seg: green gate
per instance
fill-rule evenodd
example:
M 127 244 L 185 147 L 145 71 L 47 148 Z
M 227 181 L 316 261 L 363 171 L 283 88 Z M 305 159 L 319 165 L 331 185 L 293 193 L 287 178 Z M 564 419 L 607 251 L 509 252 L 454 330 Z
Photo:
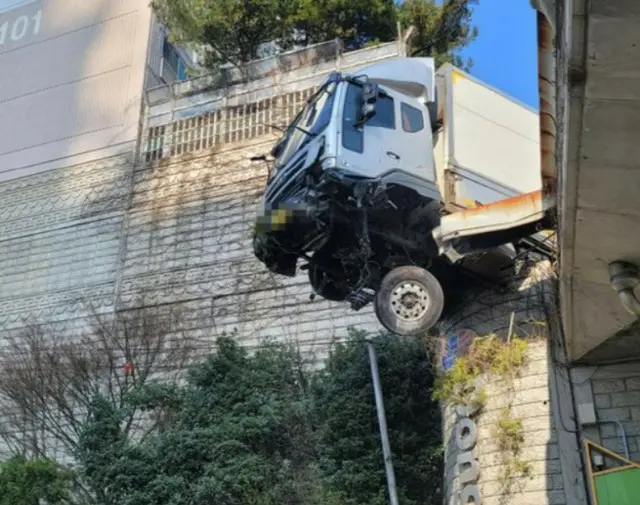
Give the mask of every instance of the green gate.
M 592 497 L 594 501 L 593 505 L 637 505 L 640 501 L 640 465 L 597 444 L 589 440 L 585 440 L 585 447 Z M 596 453 L 601 455 L 603 459 L 614 463 L 615 467 L 599 470 L 593 467 L 593 457 Z

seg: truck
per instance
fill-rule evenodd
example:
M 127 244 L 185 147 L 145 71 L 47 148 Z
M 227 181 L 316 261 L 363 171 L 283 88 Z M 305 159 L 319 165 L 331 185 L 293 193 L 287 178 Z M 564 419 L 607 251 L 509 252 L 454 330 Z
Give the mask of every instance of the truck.
M 457 283 L 449 274 L 454 266 L 471 265 L 489 254 L 512 262 L 521 247 L 545 247 L 536 234 L 552 225 L 554 204 L 541 191 L 539 140 L 537 136 L 538 114 L 447 63 L 436 71 L 433 58 L 400 57 L 365 66 L 349 74 L 332 72 L 287 127 L 270 152 L 271 168 L 258 207 L 253 239 L 253 254 L 273 273 L 291 277 L 306 269 L 312 292 L 330 301 L 349 303 L 354 311 L 372 303 L 379 322 L 392 333 L 408 336 L 424 334 L 437 324 L 444 312 L 447 287 Z

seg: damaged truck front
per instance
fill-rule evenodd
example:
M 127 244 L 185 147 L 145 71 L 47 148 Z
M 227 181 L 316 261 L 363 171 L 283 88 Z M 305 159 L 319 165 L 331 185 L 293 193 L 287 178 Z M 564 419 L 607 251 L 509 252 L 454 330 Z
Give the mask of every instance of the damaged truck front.
M 444 293 L 437 274 L 444 266 L 458 262 L 466 256 L 490 251 L 534 233 L 547 216 L 546 202 L 538 201 L 535 176 L 540 171 L 512 163 L 512 174 L 487 174 L 458 164 L 454 149 L 456 138 L 455 122 L 465 117 L 453 92 L 456 79 L 466 76 L 448 64 L 436 73 L 432 58 L 399 58 L 368 66 L 351 75 L 332 73 L 306 104 L 271 151 L 273 166 L 259 206 L 253 242 L 255 256 L 271 271 L 284 276 L 296 276 L 300 259 L 313 291 L 327 300 L 348 302 L 355 311 L 373 302 L 378 320 L 393 333 L 416 336 L 434 326 L 443 313 Z M 492 203 L 511 199 L 530 199 L 535 210 L 517 218 L 513 213 L 492 212 Z M 484 172 L 495 172 L 490 151 Z M 458 126 L 458 130 L 474 126 L 465 119 Z M 520 189 L 508 183 L 514 179 L 520 181 Z M 522 189 L 534 189 L 528 197 Z

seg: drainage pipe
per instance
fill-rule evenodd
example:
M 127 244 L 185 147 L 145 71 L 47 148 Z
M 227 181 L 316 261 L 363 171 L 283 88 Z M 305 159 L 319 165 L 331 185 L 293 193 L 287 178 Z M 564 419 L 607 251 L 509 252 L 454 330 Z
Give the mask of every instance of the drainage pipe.
M 599 426 L 607 424 L 614 424 L 617 426 L 617 430 L 620 441 L 621 440 L 624 451 L 625 457 L 628 460 L 630 460 L 630 452 L 624 427 L 620 421 L 600 421 L 594 424 Z
M 617 293 L 624 308 L 631 314 L 640 319 L 640 301 L 635 294 L 634 290 L 640 283 L 640 270 L 637 265 L 622 261 L 616 261 L 609 264 L 610 282 L 612 287 Z

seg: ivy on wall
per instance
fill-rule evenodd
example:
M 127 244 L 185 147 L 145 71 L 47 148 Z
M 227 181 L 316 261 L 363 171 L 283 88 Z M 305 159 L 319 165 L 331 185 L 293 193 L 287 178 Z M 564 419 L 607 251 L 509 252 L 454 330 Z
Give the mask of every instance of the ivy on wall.
M 525 439 L 522 419 L 514 414 L 512 406 L 512 394 L 514 390 L 514 382 L 527 362 L 528 341 L 515 335 L 506 340 L 494 334 L 481 338 L 477 338 L 471 345 L 467 355 L 457 357 L 452 367 L 436 379 L 433 395 L 434 399 L 450 404 L 468 406 L 472 406 L 474 411 L 481 413 L 486 408 L 487 400 L 485 387 L 477 388 L 478 378 L 489 380 L 496 379 L 502 386 L 508 404 L 500 412 L 499 418 L 493 427 L 491 435 L 497 444 L 500 455 L 501 473 L 501 480 L 503 484 L 503 494 L 511 494 L 512 486 L 517 480 L 530 475 L 532 466 L 521 457 Z

